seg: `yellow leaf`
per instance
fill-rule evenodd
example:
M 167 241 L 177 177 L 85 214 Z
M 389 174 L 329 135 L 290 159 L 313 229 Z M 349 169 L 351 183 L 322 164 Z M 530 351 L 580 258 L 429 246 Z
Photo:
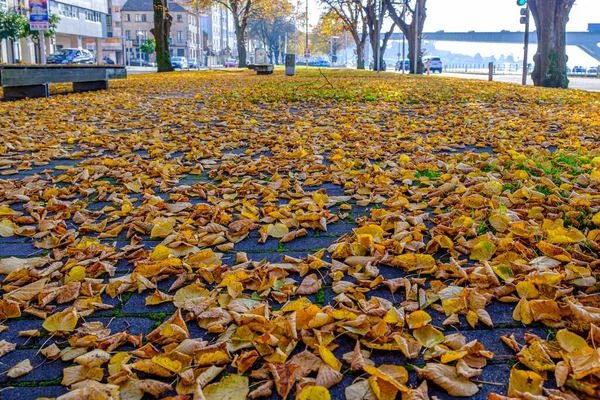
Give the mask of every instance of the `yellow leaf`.
M 312 303 L 308 298 L 304 297 L 299 297 L 298 299 L 292 302 L 287 303 L 280 311 L 284 313 L 292 311 L 303 310 L 307 308 L 312 305 Z
M 161 244 L 158 244 L 153 250 L 150 255 L 150 258 L 158 261 L 163 260 L 167 258 L 171 255 L 174 254 L 172 250 L 166 246 Z
M 179 373 L 181 371 L 182 367 L 182 366 L 181 362 L 177 360 L 173 360 L 166 356 L 162 355 L 160 356 L 154 356 L 151 361 L 157 364 L 164 368 L 175 373 Z
M 408 389 L 405 385 L 408 380 L 408 371 L 404 367 L 395 365 L 382 365 L 376 368 L 376 367 L 366 365 L 362 367 L 366 372 L 393 385 L 397 389 L 404 392 L 408 391 Z
M 493 243 L 486 240 L 483 240 L 479 242 L 472 248 L 470 258 L 472 260 L 490 260 L 493 256 L 496 250 L 496 246 Z
M 494 214 L 490 216 L 489 221 L 490 225 L 499 232 L 503 233 L 504 232 L 508 229 L 510 221 L 510 219 L 507 215 L 499 214 Z
M 418 310 L 408 315 L 407 319 L 407 323 L 410 329 L 415 329 L 420 328 L 430 323 L 432 319 L 430 315 L 426 312 L 422 310 Z
M 542 387 L 544 380 L 540 375 L 535 372 L 531 371 L 520 370 L 513 368 L 510 375 L 509 381 L 508 396 L 521 398 L 523 392 L 537 396 L 542 394 Z
M 556 333 L 556 339 L 559 345 L 565 350 L 569 352 L 589 347 L 585 339 L 578 335 L 573 333 L 566 329 L 562 329 Z
M 5 206 L 0 206 L 0 216 L 12 216 L 21 215 L 22 213 L 13 210 L 7 205 L 3 205 Z
M 247 377 L 235 374 L 224 377 L 219 383 L 207 385 L 202 390 L 205 400 L 246 400 L 249 390 L 249 383 Z
M 267 227 L 267 234 L 275 238 L 283 238 L 288 232 L 289 234 L 289 228 L 285 225 L 281 223 L 277 223 L 275 224 L 269 224 Z
M 516 287 L 519 297 L 528 299 L 534 299 L 539 297 L 539 292 L 536 287 L 532 282 L 528 281 L 522 281 L 517 284 Z
M 330 400 L 331 398 L 330 394 L 327 388 L 320 386 L 308 386 L 303 389 L 298 396 L 296 400 Z
M 600 212 L 598 212 L 592 217 L 592 221 L 596 226 L 600 226 Z
M 65 278 L 65 283 L 83 281 L 85 278 L 85 267 L 81 266 L 73 266 L 75 267 L 71 268 Z
M 75 310 L 68 310 L 56 313 L 47 318 L 42 325 L 44 329 L 51 333 L 58 332 L 72 332 L 74 329 L 78 321 L 78 317 Z
M 236 282 L 239 282 L 245 280 L 249 278 L 248 274 L 243 270 L 240 269 L 235 271 L 226 273 L 224 277 L 217 287 L 227 287 L 232 284 Z
M 354 229 L 354 232 L 358 235 L 370 235 L 375 243 L 379 243 L 383 239 L 384 231 L 382 227 L 378 225 L 370 224 Z
M 326 346 L 322 345 L 320 345 L 318 349 L 319 349 L 319 353 L 324 362 L 327 364 L 336 371 L 340 372 L 342 365 L 342 364 L 335 356 Z
M 157 223 L 156 223 L 152 229 L 150 235 L 151 237 L 156 238 L 164 238 L 168 236 L 173 233 L 173 226 L 170 222 L 166 221 L 161 221 Z
M 437 344 L 444 342 L 444 334 L 430 325 L 427 325 L 420 328 L 414 330 L 412 334 L 417 341 L 422 345 L 427 348 L 431 348 Z
M 16 228 L 18 230 L 18 226 L 13 223 L 12 221 L 8 220 L 3 220 L 1 221 L 0 222 L 0 236 L 3 237 L 9 237 L 14 236 Z

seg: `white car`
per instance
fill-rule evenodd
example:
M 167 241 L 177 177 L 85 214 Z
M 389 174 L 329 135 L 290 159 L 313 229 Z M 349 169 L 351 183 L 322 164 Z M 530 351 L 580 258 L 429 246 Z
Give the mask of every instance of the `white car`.
M 443 69 L 443 63 L 439 56 L 428 56 L 423 58 L 424 70 L 427 71 L 428 69 L 432 72 L 437 72 L 441 74 Z

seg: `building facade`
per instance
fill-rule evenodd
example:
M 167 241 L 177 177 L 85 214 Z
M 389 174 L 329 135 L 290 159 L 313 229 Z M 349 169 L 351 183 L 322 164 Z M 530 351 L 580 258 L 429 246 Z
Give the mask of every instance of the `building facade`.
M 46 37 L 46 51 L 50 54 L 56 49 L 73 47 L 90 49 L 95 55 L 98 61 L 102 61 L 103 56 L 102 47 L 103 42 L 107 35 L 107 23 L 108 9 L 107 0 L 63 0 L 57 1 L 49 0 L 49 13 L 56 14 L 60 17 L 55 36 L 51 38 Z M 29 38 L 24 38 L 18 41 L 3 44 L 0 57 L 8 62 L 39 63 L 39 45 L 35 43 Z M 28 2 L 15 0 L 0 0 L 0 7 L 12 12 L 28 15 Z
M 154 25 L 153 5 L 152 0 L 129 0 L 120 8 L 120 22 L 121 34 L 126 42 L 132 44 L 127 50 L 128 55 L 133 58 L 146 57 L 151 61 L 154 61 L 155 54 L 147 56 L 141 54 L 140 50 L 140 46 L 146 39 L 153 38 L 151 31 Z M 169 12 L 172 17 L 172 22 L 170 36 L 170 52 L 171 56 L 177 56 L 189 58 L 195 58 L 198 40 L 198 36 L 196 30 L 196 20 L 195 13 L 188 10 L 176 2 L 168 2 Z

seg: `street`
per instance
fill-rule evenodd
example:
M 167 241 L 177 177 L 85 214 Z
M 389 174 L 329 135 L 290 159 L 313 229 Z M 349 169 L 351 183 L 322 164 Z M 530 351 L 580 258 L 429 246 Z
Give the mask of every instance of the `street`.
M 589 78 L 585 77 L 569 77 L 569 88 L 596 92 L 600 91 L 600 79 Z M 448 72 L 450 73 L 436 74 L 431 74 L 431 76 L 438 77 L 445 77 L 481 80 L 488 80 L 488 75 L 464 73 Z M 493 80 L 499 82 L 515 83 L 520 84 L 522 77 L 518 75 L 498 74 L 493 76 Z M 527 85 L 533 85 L 530 75 L 527 80 Z

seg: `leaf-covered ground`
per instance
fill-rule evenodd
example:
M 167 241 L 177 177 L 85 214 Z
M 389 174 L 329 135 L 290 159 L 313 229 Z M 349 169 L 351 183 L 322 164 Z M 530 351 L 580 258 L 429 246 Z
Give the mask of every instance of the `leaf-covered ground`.
M 513 85 L 362 72 L 301 70 L 297 77 L 257 76 L 252 72 L 200 72 L 142 75 L 111 84 L 111 90 L 0 104 L 0 320 L 1 398 L 122 399 L 160 398 L 196 399 L 292 398 L 307 399 L 381 399 L 474 398 L 574 399 L 600 397 L 600 287 L 597 282 L 600 263 L 600 94 L 527 88 Z

